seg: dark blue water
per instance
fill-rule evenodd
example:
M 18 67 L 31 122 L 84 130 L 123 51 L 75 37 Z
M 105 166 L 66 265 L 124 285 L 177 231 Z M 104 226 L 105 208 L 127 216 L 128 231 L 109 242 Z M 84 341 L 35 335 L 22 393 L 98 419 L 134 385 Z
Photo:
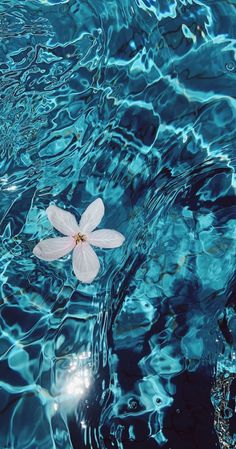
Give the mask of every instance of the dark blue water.
M 0 449 L 234 449 L 236 444 L 236 303 L 235 284 L 236 238 L 236 189 L 235 176 L 236 154 L 236 2 L 223 0 L 2 0 L 0 6 L 0 267 L 1 271 L 0 332 Z M 92 285 L 80 284 L 72 271 L 71 256 L 49 263 L 37 259 L 31 252 L 39 240 L 58 235 L 48 221 L 45 210 L 52 203 L 67 209 L 79 218 L 84 209 L 99 196 L 104 201 L 106 212 L 101 227 L 114 228 L 126 236 L 125 244 L 117 250 L 97 251 L 102 268 Z

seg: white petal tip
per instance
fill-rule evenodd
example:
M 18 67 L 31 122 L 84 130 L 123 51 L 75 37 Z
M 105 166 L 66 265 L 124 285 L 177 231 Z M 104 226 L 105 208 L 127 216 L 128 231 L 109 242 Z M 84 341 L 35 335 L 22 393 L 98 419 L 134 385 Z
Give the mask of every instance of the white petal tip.
M 81 279 L 77 278 L 81 283 L 85 284 L 89 284 L 94 283 L 92 282 L 96 279 L 95 278 L 89 279 Z
M 49 205 L 46 209 L 46 214 L 49 220 L 51 219 L 51 215 L 52 217 L 55 212 L 56 212 L 57 206 L 53 205 Z
M 49 214 L 51 210 L 52 211 L 55 207 L 55 205 L 50 205 L 46 208 L 46 211 L 47 215 L 49 211 Z
M 34 248 L 33 250 L 33 254 L 37 257 L 41 257 L 39 256 L 43 253 L 42 252 L 40 248 L 38 243 Z
M 100 215 L 101 214 L 103 215 L 105 211 L 105 208 L 103 200 L 101 198 L 97 198 L 96 201 L 95 199 L 93 203 L 90 203 L 94 205 L 92 206 L 99 207 L 100 211 Z
M 118 248 L 118 247 L 122 246 L 125 241 L 125 238 L 123 234 L 117 232 L 117 233 L 119 236 L 116 241 L 116 244 L 114 241 L 114 248 Z

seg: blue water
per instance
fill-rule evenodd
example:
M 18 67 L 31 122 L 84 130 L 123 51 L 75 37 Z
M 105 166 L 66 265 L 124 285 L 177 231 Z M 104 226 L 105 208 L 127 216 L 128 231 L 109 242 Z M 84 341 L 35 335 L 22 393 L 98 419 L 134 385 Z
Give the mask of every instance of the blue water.
M 236 245 L 236 189 L 235 176 L 236 154 L 236 19 L 235 0 L 0 0 L 0 232 L 2 244 L 0 250 L 1 287 L 0 316 L 0 449 L 234 449 L 236 445 L 236 310 L 235 277 Z M 72 273 L 71 256 L 49 263 L 37 259 L 31 252 L 38 240 L 58 235 L 47 219 L 45 211 L 50 202 L 66 208 L 79 218 L 85 207 L 98 197 L 103 199 L 107 211 L 100 227 L 115 228 L 125 235 L 126 243 L 119 249 L 97 251 L 103 268 L 92 285 L 81 284 Z

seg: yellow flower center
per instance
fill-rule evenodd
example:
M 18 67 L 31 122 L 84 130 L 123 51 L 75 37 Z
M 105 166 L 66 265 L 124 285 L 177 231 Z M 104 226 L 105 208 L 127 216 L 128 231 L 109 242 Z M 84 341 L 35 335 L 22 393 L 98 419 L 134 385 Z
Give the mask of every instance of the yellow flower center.
M 86 236 L 82 234 L 78 233 L 77 235 L 73 236 L 74 240 L 75 240 L 76 244 L 78 244 L 82 242 L 85 242 L 86 240 Z

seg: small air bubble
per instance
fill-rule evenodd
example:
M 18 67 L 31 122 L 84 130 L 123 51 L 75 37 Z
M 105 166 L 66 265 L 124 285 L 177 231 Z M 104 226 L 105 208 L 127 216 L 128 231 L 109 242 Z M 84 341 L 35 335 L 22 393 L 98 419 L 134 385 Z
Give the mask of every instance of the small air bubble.
M 131 399 L 130 401 L 129 399 L 128 407 L 130 410 L 134 410 L 137 409 L 138 405 L 138 404 L 137 400 L 133 399 Z
M 226 408 L 224 411 L 224 418 L 226 419 L 230 419 L 233 415 L 233 410 L 230 408 Z
M 225 66 L 228 71 L 233 71 L 235 69 L 235 65 L 232 61 L 228 63 L 225 65 Z

